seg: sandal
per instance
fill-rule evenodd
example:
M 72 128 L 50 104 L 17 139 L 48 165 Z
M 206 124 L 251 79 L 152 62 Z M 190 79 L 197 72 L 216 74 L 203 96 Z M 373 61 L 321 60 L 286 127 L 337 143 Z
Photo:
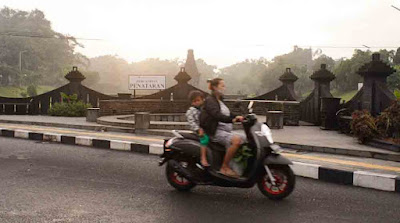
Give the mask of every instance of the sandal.
M 230 169 L 223 169 L 225 170 L 221 170 L 217 172 L 219 173 L 226 176 L 234 178 L 239 178 L 240 176 L 234 171 Z
M 201 165 L 206 168 L 210 167 L 210 164 L 206 163 L 208 164 L 205 164 L 201 161 L 200 160 Z

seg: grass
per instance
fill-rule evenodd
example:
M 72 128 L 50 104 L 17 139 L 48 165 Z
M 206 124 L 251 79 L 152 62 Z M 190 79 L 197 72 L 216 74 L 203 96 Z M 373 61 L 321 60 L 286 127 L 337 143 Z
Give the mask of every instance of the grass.
M 344 92 L 334 92 L 336 91 L 332 92 L 332 93 L 334 97 L 341 98 L 342 102 L 344 100 L 347 102 L 353 98 L 358 91 L 356 90 L 352 90 L 354 91 Z
M 21 94 L 22 92 L 26 92 L 27 88 L 26 86 L 21 87 L 9 86 L 1 86 L 0 89 L 0 96 L 5 97 L 22 97 Z M 42 94 L 44 93 L 52 90 L 56 88 L 55 87 L 49 86 L 38 86 L 37 88 L 37 92 L 38 94 Z
M 342 102 L 344 99 L 346 102 L 353 98 L 358 91 L 357 90 L 353 90 L 353 91 L 346 92 L 342 92 L 332 91 L 332 94 L 334 97 L 341 98 Z M 306 92 L 301 95 L 302 98 L 304 99 L 312 92 L 310 91 L 308 92 Z

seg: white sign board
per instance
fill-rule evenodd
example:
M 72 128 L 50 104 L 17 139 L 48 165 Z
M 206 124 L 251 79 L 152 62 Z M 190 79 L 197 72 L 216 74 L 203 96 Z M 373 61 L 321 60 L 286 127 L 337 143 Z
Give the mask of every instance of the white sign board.
M 165 76 L 144 76 L 130 75 L 129 78 L 129 90 L 162 90 L 166 88 L 166 85 Z

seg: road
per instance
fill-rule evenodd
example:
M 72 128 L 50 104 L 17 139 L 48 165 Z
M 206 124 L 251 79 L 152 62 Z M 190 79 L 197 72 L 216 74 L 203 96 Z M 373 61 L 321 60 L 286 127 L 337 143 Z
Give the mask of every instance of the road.
M 0 137 L 0 222 L 336 222 L 399 222 L 400 195 L 396 193 L 334 184 L 298 177 L 294 193 L 283 201 L 275 202 L 267 199 L 256 188 L 248 189 L 224 188 L 205 186 L 200 186 L 188 193 L 177 192 L 168 185 L 164 175 L 164 169 L 157 166 L 158 157 L 154 156 L 74 146 Z

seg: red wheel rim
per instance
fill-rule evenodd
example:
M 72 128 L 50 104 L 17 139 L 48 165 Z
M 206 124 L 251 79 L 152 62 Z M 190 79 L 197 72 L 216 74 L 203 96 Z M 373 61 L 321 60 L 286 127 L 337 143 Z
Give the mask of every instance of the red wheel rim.
M 186 178 L 179 176 L 179 174 L 175 172 L 172 172 L 170 175 L 171 180 L 175 183 L 179 185 L 184 186 L 188 185 L 190 183 Z
M 262 180 L 262 183 L 265 190 L 269 193 L 274 195 L 278 195 L 284 193 L 286 190 L 288 186 L 288 182 L 287 178 L 284 174 L 280 173 L 275 173 L 275 171 L 271 169 L 272 174 L 275 179 L 275 186 L 273 185 L 272 184 L 267 174 L 266 174 Z

